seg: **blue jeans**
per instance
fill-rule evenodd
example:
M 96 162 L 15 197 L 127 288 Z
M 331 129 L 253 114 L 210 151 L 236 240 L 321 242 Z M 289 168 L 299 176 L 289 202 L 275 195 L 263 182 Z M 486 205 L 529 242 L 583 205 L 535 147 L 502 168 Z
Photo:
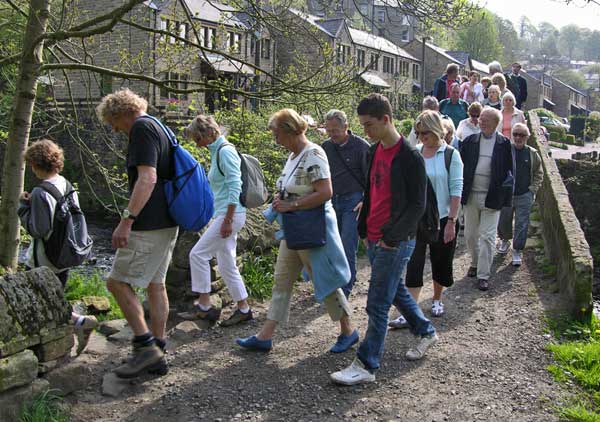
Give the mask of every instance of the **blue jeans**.
M 384 343 L 387 331 L 388 313 L 392 303 L 396 306 L 408 322 L 412 333 L 421 336 L 425 336 L 433 334 L 435 330 L 430 321 L 426 318 L 406 287 L 403 278 L 403 273 L 415 247 L 415 239 L 400 242 L 396 248 L 386 249 L 370 243 L 367 251 L 372 269 L 366 309 L 369 317 L 367 330 L 365 336 L 358 349 L 357 356 L 367 369 L 372 371 L 379 368 L 384 348 Z
M 506 240 L 513 238 L 513 249 L 520 251 L 524 249 L 527 239 L 531 208 L 532 208 L 534 200 L 534 195 L 530 190 L 526 193 L 521 195 L 514 195 L 513 200 L 512 207 L 504 207 L 501 212 L 498 227 L 498 234 L 501 239 Z M 513 213 L 514 215 L 514 238 L 513 235 Z
M 344 251 L 350 268 L 351 274 L 350 280 L 346 286 L 341 287 L 347 298 L 350 294 L 356 279 L 356 257 L 358 242 L 358 223 L 357 219 L 358 213 L 353 210 L 357 205 L 362 200 L 363 196 L 362 192 L 354 192 L 342 195 L 334 195 L 332 199 L 332 204 L 336 213 L 338 228 L 343 245 Z

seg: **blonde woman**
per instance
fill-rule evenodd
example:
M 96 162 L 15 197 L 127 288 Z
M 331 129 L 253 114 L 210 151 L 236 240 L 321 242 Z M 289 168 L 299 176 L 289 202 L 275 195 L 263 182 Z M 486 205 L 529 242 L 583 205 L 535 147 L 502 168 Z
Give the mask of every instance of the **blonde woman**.
M 517 123 L 525 123 L 526 121 L 523 112 L 516 107 L 516 100 L 513 93 L 509 91 L 502 98 L 501 118 L 497 128 L 497 131 L 501 133 L 509 139 L 512 139 L 512 128 Z
M 435 192 L 440 220 L 440 233 L 437 242 L 429 244 L 430 256 L 434 291 L 431 312 L 432 316 L 439 317 L 445 313 L 442 297 L 443 290 L 453 284 L 453 262 L 456 245 L 457 221 L 463 184 L 463 165 L 460 155 L 456 149 L 446 150 L 450 148 L 444 140 L 444 126 L 439 114 L 431 111 L 425 111 L 417 117 L 414 126 L 421 142 L 417 147 L 424 159 L 428 178 Z M 417 236 L 415 248 L 407 267 L 406 276 L 406 285 L 417 302 L 423 285 L 423 273 L 426 255 L 427 243 Z M 393 328 L 401 328 L 407 325 L 405 318 L 401 316 L 388 324 Z M 450 168 L 446 169 L 446 154 L 450 154 Z
M 220 318 L 221 310 L 213 307 L 210 300 L 211 278 L 210 259 L 216 257 L 218 268 L 233 300 L 237 303 L 237 309 L 228 319 L 221 322 L 221 326 L 229 326 L 252 320 L 253 316 L 247 301 L 248 294 L 236 263 L 236 250 L 237 234 L 246 222 L 246 210 L 241 204 L 239 199 L 242 187 L 241 160 L 234 146 L 227 141 L 216 121 L 210 116 L 199 115 L 185 128 L 185 136 L 195 142 L 197 146 L 207 148 L 211 156 L 211 163 L 208 177 L 215 199 L 215 212 L 213 220 L 189 253 L 192 284 L 192 291 L 198 293 L 198 298 L 194 303 L 194 311 L 179 315 L 185 319 L 199 319 L 215 322 Z
M 314 286 L 316 299 L 323 302 L 332 320 L 340 323 L 341 332 L 335 344 L 329 351 L 335 353 L 343 352 L 359 341 L 358 332 L 352 328 L 350 320 L 350 306 L 341 288 L 347 284 L 350 279 L 350 270 L 345 256 L 341 239 L 337 227 L 335 212 L 331 206 L 332 188 L 330 172 L 326 154 L 321 147 L 309 141 L 305 134 L 308 124 L 297 112 L 291 109 L 283 109 L 270 116 L 268 127 L 273 134 L 276 143 L 287 149 L 290 154 L 277 184 L 280 193 L 272 203 L 272 210 L 278 213 L 311 209 L 325 204 L 327 240 L 325 246 L 313 249 L 297 250 L 289 249 L 285 238 L 281 240 L 275 268 L 275 277 L 267 319 L 259 333 L 250 337 L 237 339 L 237 343 L 242 347 L 250 350 L 269 351 L 272 347 L 272 341 L 277 325 L 288 322 L 294 283 L 303 267 L 307 269 Z

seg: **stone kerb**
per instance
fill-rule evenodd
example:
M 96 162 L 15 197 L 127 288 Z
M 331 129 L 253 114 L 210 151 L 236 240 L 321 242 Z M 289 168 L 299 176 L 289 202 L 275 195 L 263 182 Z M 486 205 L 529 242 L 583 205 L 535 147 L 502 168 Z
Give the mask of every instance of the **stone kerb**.
M 48 388 L 49 384 L 47 380 L 36 378 L 43 372 L 41 368 L 63 360 L 70 352 L 74 343 L 72 328 L 69 324 L 70 318 L 70 304 L 65 300 L 60 280 L 48 269 L 43 267 L 29 271 L 6 275 L 0 279 L 0 421 L 18 420 L 23 405 L 32 399 L 34 395 Z
M 547 147 L 538 140 L 537 136 L 532 136 L 529 143 L 540 152 L 544 173 L 544 179 L 537 197 L 542 224 L 542 231 L 546 253 L 557 268 L 557 278 L 565 309 L 575 318 L 582 321 L 590 321 L 593 309 L 592 289 L 593 283 L 593 262 L 589 247 L 569 199 L 568 192 L 563 182 L 555 161 L 549 156 Z M 530 112 L 529 117 L 533 135 L 540 133 L 540 123 L 537 114 Z

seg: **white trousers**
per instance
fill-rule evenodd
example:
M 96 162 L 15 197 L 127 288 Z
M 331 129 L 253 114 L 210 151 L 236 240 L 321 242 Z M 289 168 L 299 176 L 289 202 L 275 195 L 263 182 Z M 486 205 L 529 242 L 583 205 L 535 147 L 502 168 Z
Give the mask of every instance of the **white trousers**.
M 246 213 L 235 213 L 233 217 L 232 234 L 226 238 L 221 238 L 220 229 L 225 215 L 219 215 L 213 220 L 189 254 L 192 283 L 192 291 L 199 293 L 211 293 L 211 282 L 210 259 L 216 257 L 218 269 L 226 285 L 233 300 L 238 302 L 247 298 L 248 294 L 236 263 L 236 248 L 237 234 L 245 224 L 246 218 Z
M 464 233 L 467 248 L 471 257 L 471 266 L 477 268 L 477 278 L 488 280 L 490 276 L 492 262 L 494 257 L 497 227 L 500 214 L 500 210 L 496 210 L 485 207 L 485 203 L 486 193 L 471 193 L 464 209 L 465 228 Z

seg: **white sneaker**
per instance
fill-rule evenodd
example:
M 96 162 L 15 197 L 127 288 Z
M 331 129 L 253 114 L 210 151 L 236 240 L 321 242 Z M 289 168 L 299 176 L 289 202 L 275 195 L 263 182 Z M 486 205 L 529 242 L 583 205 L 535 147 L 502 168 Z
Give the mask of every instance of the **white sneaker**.
M 510 247 L 510 240 L 501 240 L 497 247 L 497 251 L 499 254 L 503 254 L 503 255 L 507 253 Z
M 375 381 L 375 375 L 370 372 L 366 370 L 362 362 L 356 357 L 350 366 L 340 371 L 332 373 L 330 377 L 334 383 L 345 385 L 353 385 Z
M 441 317 L 444 313 L 444 305 L 441 301 L 437 300 L 434 300 L 432 304 L 431 313 L 433 317 Z
M 409 360 L 418 360 L 422 358 L 430 347 L 436 343 L 440 339 L 435 332 L 434 334 L 427 336 L 421 337 L 420 341 L 416 346 L 409 349 L 406 354 L 406 358 Z
M 513 249 L 512 254 L 512 265 L 516 267 L 517 267 L 521 266 L 522 260 L 522 255 L 521 251 Z
M 399 317 L 389 322 L 388 325 L 391 329 L 400 329 L 407 328 L 410 326 L 409 325 L 407 321 L 402 314 Z

